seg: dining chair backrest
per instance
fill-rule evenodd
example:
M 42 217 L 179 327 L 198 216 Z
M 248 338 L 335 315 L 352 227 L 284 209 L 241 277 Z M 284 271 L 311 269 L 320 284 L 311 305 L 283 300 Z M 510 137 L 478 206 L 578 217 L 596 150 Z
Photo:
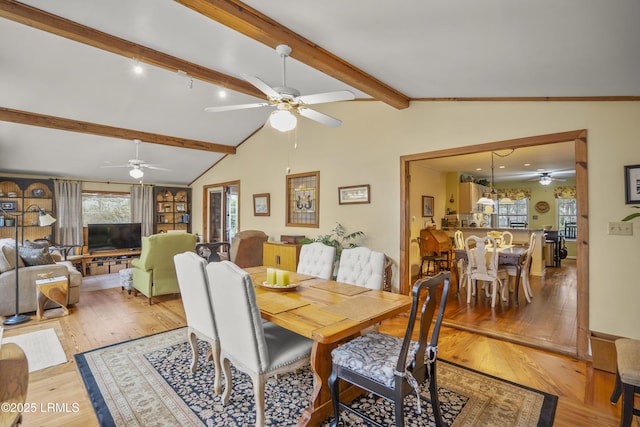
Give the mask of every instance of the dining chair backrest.
M 465 245 L 463 233 L 461 230 L 456 230 L 454 234 L 454 240 L 456 248 L 457 249 L 464 249 Z
M 508 231 L 504 231 L 503 233 L 502 231 L 500 246 L 508 246 L 512 245 L 513 241 L 513 235 L 512 233 Z
M 477 277 L 478 280 L 486 280 L 481 277 L 486 275 L 488 280 L 492 280 L 497 276 L 498 264 L 498 256 L 496 240 L 489 236 L 480 237 L 476 236 L 470 236 L 465 239 L 465 247 L 469 264 L 469 272 L 473 277 Z
M 333 277 L 333 273 L 335 261 L 335 248 L 324 244 L 320 242 L 314 242 L 309 244 L 305 244 L 300 248 L 299 261 L 297 268 L 298 273 L 310 275 L 326 279 L 330 279 Z
M 365 287 L 376 290 L 381 290 L 383 287 L 383 278 L 385 262 L 385 257 L 383 253 L 370 250 L 369 248 L 363 247 L 357 247 L 342 250 L 337 277 L 336 281 Z
M 536 243 L 536 235 L 535 233 L 531 233 L 530 237 L 529 246 L 528 248 L 526 257 L 523 264 L 523 274 L 529 274 L 529 268 L 531 264 L 532 258 Z

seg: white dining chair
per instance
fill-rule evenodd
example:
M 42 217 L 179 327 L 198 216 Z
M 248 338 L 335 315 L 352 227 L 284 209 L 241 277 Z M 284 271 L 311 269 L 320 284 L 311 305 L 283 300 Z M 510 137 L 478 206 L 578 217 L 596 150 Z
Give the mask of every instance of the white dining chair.
M 504 247 L 508 247 L 512 245 L 513 243 L 513 235 L 512 233 L 508 231 L 503 231 L 505 232 L 502 232 L 500 244 L 499 246 Z
M 489 236 L 482 237 L 474 236 L 470 236 L 465 239 L 465 248 L 468 260 L 467 291 L 467 303 L 470 304 L 472 293 L 476 288 L 475 281 L 480 280 L 491 283 L 490 292 L 485 289 L 485 293 L 490 293 L 491 297 L 491 308 L 495 307 L 498 289 L 499 287 L 506 286 L 508 278 L 507 270 L 498 268 L 498 248 L 495 239 Z
M 342 250 L 337 277 L 336 281 L 365 287 L 376 290 L 383 290 L 383 280 L 385 261 L 385 255 L 380 252 L 373 251 L 365 247 L 357 247 Z
M 535 241 L 536 235 L 535 233 L 531 233 L 530 238 L 529 245 L 525 259 L 521 265 L 520 280 L 522 283 L 524 294 L 527 302 L 530 303 L 533 296 L 530 284 L 530 268 L 532 260 L 532 256 L 535 248 L 536 240 Z M 517 276 L 517 268 L 514 266 L 506 266 L 505 268 L 509 276 L 509 278 Z M 504 293 L 503 298 L 504 300 Z
M 333 277 L 333 273 L 335 262 L 335 248 L 324 244 L 320 242 L 314 242 L 312 243 L 302 245 L 300 249 L 299 260 L 297 268 L 298 273 L 310 275 L 325 279 L 330 279 Z
M 467 261 L 463 258 L 457 260 L 458 276 L 458 284 L 457 289 L 459 293 L 461 288 L 464 288 L 466 283 L 467 277 Z M 460 230 L 456 230 L 454 234 L 454 242 L 456 249 L 465 249 L 465 244 L 463 232 Z

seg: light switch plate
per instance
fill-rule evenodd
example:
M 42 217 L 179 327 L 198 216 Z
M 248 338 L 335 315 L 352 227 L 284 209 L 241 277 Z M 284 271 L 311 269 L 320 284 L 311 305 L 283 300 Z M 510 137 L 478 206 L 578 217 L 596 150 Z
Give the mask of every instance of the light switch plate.
M 633 236 L 633 222 L 608 222 L 608 235 L 614 235 Z

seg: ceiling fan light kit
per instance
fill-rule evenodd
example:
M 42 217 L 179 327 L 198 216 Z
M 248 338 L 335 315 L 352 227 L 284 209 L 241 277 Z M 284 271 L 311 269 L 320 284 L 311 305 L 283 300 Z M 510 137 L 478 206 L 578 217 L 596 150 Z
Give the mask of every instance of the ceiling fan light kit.
M 552 179 L 549 175 L 545 174 L 544 174 L 540 177 L 539 182 L 540 184 L 546 186 L 552 183 Z
M 297 124 L 297 120 L 295 116 L 289 111 L 285 109 L 277 109 L 271 113 L 269 120 L 271 126 L 277 130 L 282 132 L 286 132 L 294 129 Z
M 135 167 L 129 171 L 129 175 L 133 178 L 135 179 L 139 179 L 143 177 L 144 176 L 144 172 L 140 169 Z

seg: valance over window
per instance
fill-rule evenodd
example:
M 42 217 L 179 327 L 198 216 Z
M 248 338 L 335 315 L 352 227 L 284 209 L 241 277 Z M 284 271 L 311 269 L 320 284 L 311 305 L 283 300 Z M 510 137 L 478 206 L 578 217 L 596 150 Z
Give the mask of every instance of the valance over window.
M 531 198 L 531 188 L 510 188 L 508 189 L 496 189 L 498 200 L 502 199 L 507 197 L 513 200 L 519 200 L 527 198 Z
M 573 199 L 577 198 L 577 191 L 575 186 L 558 186 L 554 188 L 554 197 L 557 198 L 568 198 Z

